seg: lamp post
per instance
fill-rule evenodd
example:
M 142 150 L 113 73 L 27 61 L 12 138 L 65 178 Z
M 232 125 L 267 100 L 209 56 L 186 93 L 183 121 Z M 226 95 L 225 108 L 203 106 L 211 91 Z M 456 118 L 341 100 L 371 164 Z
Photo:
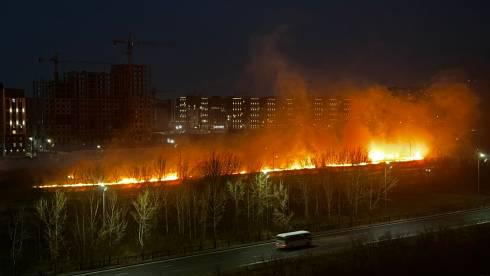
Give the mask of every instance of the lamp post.
M 49 146 L 46 147 L 46 151 L 51 151 L 51 147 L 52 149 L 54 145 L 53 140 L 54 139 L 48 138 L 47 137 L 46 141 Z
M 34 150 L 33 139 L 34 141 L 33 137 L 29 137 L 28 140 L 29 138 L 30 144 L 31 158 L 33 158 L 34 152 Z
M 477 189 L 478 195 L 480 192 L 480 160 L 483 159 L 485 163 L 487 161 L 486 156 L 487 155 L 481 152 L 479 154 L 478 152 L 477 165 Z
M 387 169 L 391 169 L 392 168 L 391 164 L 388 168 L 389 162 L 385 162 L 384 173 L 384 205 L 385 209 L 387 206 Z
M 106 214 L 105 209 L 105 193 L 107 190 L 107 186 L 104 184 L 100 184 L 101 190 L 102 188 L 103 206 L 103 224 L 105 224 L 105 212 Z

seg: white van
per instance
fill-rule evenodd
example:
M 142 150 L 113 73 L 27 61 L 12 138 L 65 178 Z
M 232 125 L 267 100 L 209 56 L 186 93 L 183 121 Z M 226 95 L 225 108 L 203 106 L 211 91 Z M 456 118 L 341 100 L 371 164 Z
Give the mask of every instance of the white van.
M 278 234 L 276 237 L 275 247 L 281 249 L 286 249 L 304 247 L 309 247 L 311 244 L 312 237 L 310 231 L 301 230 L 299 231 L 290 232 Z

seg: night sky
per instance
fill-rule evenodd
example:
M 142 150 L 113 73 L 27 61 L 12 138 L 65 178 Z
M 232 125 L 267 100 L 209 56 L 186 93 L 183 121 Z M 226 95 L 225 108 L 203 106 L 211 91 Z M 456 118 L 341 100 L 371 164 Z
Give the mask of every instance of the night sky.
M 280 33 L 276 47 L 281 56 L 294 68 L 314 81 L 333 82 L 345 79 L 394 86 L 416 86 L 428 82 L 434 75 L 447 70 L 461 71 L 473 78 L 488 78 L 490 71 L 490 5 L 484 2 L 458 1 L 298 1 L 294 4 L 286 1 L 143 1 L 3 1 L 0 19 L 0 79 L 6 86 L 25 88 L 30 93 L 33 80 L 51 78 L 52 65 L 37 63 L 37 57 L 50 57 L 57 50 L 62 58 L 69 59 L 126 63 L 124 46 L 113 47 L 112 38 L 125 39 L 131 31 L 136 40 L 174 42 L 176 46 L 172 48 L 142 46 L 135 49 L 134 63 L 151 63 L 153 71 L 153 85 L 161 92 L 169 92 L 168 97 L 195 91 L 206 94 L 231 95 L 235 93 L 254 94 L 243 81 L 246 69 L 260 41 L 272 34 Z M 61 70 L 109 70 L 105 66 L 63 65 Z

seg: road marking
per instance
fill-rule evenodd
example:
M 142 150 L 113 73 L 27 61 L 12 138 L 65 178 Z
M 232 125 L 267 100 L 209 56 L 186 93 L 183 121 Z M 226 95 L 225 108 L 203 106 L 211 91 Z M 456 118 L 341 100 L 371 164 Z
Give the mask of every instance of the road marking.
M 262 261 L 258 261 L 246 264 L 240 265 L 239 266 L 239 267 L 243 267 L 250 266 L 263 263 L 268 262 L 269 261 L 263 260 Z

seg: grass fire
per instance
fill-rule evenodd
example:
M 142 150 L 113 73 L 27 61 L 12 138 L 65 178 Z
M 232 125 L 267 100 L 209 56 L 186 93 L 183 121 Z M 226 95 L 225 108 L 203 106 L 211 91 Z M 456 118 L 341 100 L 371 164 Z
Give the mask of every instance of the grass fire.
M 467 154 L 469 141 L 468 133 L 478 117 L 476 109 L 477 99 L 465 84 L 441 82 L 429 87 L 419 95 L 409 98 L 391 93 L 388 89 L 376 86 L 347 92 L 351 101 L 349 117 L 333 126 L 325 127 L 317 127 L 314 123 L 306 101 L 294 121 L 283 122 L 286 127 L 222 135 L 211 135 L 204 137 L 191 137 L 184 135 L 175 137 L 176 143 L 134 153 L 124 152 L 110 149 L 91 160 L 82 160 L 72 167 L 63 170 L 62 175 L 36 186 L 38 188 L 52 188 L 85 187 L 101 185 L 128 185 L 146 183 L 177 183 L 189 178 L 203 177 L 201 165 L 213 153 L 227 158 L 230 168 L 226 171 L 230 174 L 248 174 L 260 172 L 290 171 L 331 167 L 361 166 L 382 163 L 415 161 L 446 156 Z

